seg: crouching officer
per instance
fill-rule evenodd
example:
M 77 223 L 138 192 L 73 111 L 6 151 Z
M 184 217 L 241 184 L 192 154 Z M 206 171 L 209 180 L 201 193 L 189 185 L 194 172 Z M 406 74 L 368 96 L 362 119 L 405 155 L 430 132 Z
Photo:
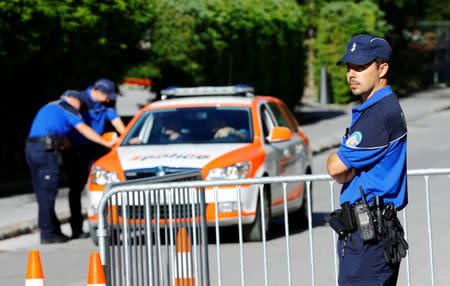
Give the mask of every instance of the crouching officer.
M 343 185 L 340 196 L 341 210 L 332 213 L 329 223 L 339 234 L 338 250 L 339 254 L 339 285 L 396 285 L 401 258 L 406 256 L 408 245 L 403 237 L 403 230 L 395 212 L 407 206 L 407 167 L 406 160 L 407 130 L 403 112 L 396 96 L 388 84 L 388 75 L 391 53 L 391 47 L 385 39 L 372 35 L 356 35 L 348 41 L 346 53 L 336 64 L 344 63 L 347 67 L 347 81 L 353 95 L 362 97 L 363 102 L 360 106 L 353 108 L 351 124 L 346 130 L 339 149 L 329 155 L 327 165 L 328 172 L 335 180 Z
M 107 142 L 97 133 L 91 128 L 85 124 L 79 112 L 80 104 L 80 92 L 69 90 L 62 95 L 61 100 L 49 103 L 40 109 L 33 121 L 29 135 L 26 141 L 25 153 L 27 162 L 31 172 L 33 188 L 37 198 L 39 210 L 38 211 L 38 223 L 40 230 L 40 240 L 42 244 L 65 242 L 70 238 L 61 233 L 60 224 L 54 209 L 58 189 L 60 174 L 60 162 L 61 164 L 60 152 L 63 146 L 63 140 L 70 130 L 76 129 L 84 136 L 90 140 L 106 147 L 111 148 L 115 142 Z

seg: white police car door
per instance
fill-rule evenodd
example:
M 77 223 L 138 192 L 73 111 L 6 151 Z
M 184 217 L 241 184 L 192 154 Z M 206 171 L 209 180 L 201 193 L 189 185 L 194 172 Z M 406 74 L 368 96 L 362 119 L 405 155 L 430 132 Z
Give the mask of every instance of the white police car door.
M 270 176 L 275 176 L 294 175 L 296 170 L 295 165 L 296 152 L 295 151 L 295 144 L 299 139 L 295 134 L 290 140 L 279 142 L 274 142 L 270 143 L 267 139 L 272 128 L 276 126 L 284 126 L 289 127 L 288 123 L 281 118 L 277 119 L 279 113 L 282 115 L 276 105 L 272 106 L 272 103 L 261 105 L 260 110 L 264 140 L 264 145 L 266 153 L 266 158 L 265 163 L 266 169 Z M 281 184 L 271 184 L 271 190 L 272 214 L 278 214 L 283 211 L 283 188 Z M 287 195 L 292 191 L 292 184 L 288 184 Z

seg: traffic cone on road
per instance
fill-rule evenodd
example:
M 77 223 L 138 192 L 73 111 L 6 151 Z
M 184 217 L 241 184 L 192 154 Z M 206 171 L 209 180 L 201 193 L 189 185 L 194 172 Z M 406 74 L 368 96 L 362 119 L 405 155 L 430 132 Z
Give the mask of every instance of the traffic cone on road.
M 29 253 L 27 269 L 26 277 L 25 286 L 44 286 L 44 277 L 43 273 L 42 268 L 39 251 L 37 250 L 31 250 Z
M 177 237 L 177 260 L 178 266 L 175 270 L 175 280 L 174 286 L 194 286 L 196 285 L 195 281 L 195 277 L 193 277 L 193 273 L 191 263 L 191 243 L 189 235 L 184 227 L 178 230 Z
M 89 270 L 88 273 L 88 286 L 106 286 L 106 280 L 104 270 L 101 261 L 100 257 L 99 252 L 92 252 L 90 256 Z

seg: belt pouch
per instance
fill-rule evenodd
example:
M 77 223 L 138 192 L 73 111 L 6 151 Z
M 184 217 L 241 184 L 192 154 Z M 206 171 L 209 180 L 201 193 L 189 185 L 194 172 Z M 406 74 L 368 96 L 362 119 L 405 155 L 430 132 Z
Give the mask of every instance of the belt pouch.
M 346 227 L 346 231 L 350 233 L 356 231 L 357 227 L 356 223 L 356 219 L 352 208 L 349 202 L 344 202 L 341 206 L 342 212 L 341 210 L 340 217 L 342 222 L 345 226 Z

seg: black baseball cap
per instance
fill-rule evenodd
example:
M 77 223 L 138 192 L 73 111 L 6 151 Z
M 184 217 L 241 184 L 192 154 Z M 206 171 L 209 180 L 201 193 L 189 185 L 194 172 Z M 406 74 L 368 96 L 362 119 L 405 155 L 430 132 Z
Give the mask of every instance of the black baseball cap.
M 101 91 L 107 95 L 109 99 L 113 101 L 116 100 L 117 96 L 116 92 L 115 91 L 115 83 L 108 79 L 102 78 L 103 79 L 98 79 L 95 83 L 93 87 Z
M 75 98 L 81 101 L 81 93 L 79 91 L 73 90 L 67 90 L 63 92 L 62 96 L 71 97 Z
M 352 37 L 348 42 L 345 55 L 335 64 L 339 65 L 343 63 L 348 63 L 358 65 L 364 65 L 368 63 L 373 61 L 378 58 L 388 61 L 390 61 L 392 51 L 390 46 L 388 42 L 384 39 L 370 34 L 363 34 Z

